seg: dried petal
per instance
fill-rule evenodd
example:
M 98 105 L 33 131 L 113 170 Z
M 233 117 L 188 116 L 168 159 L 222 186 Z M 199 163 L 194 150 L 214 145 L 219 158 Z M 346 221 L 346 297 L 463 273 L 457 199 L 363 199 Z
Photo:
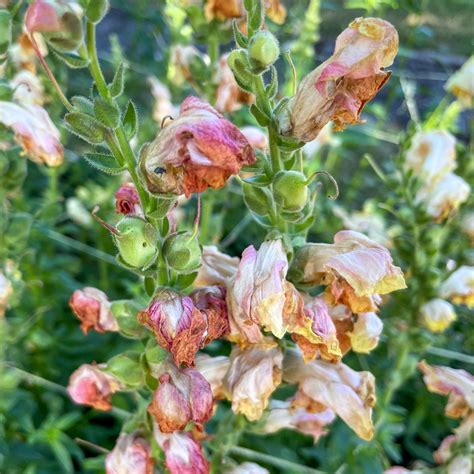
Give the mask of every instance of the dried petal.
M 202 253 L 202 264 L 199 270 L 198 275 L 194 283 L 197 286 L 222 285 L 226 285 L 229 279 L 235 275 L 237 271 L 240 259 L 237 257 L 231 257 L 219 251 L 216 246 L 204 246 Z
M 106 474 L 153 474 L 153 460 L 151 456 L 151 450 L 150 446 L 146 440 L 140 437 L 138 433 L 134 433 L 128 434 L 122 433 L 119 437 L 113 450 L 107 456 L 105 462 Z
M 351 343 L 351 347 L 354 352 L 363 353 L 368 353 L 374 349 L 378 345 L 379 339 L 383 329 L 383 323 L 379 317 L 373 312 L 361 313 L 357 315 L 357 319 L 353 326 L 353 328 L 348 334 Z
M 195 364 L 196 370 L 198 370 L 210 384 L 214 398 L 223 398 L 225 397 L 224 393 L 223 382 L 225 376 L 229 368 L 230 364 L 229 357 L 221 356 L 212 357 L 203 353 L 201 353 L 196 356 Z

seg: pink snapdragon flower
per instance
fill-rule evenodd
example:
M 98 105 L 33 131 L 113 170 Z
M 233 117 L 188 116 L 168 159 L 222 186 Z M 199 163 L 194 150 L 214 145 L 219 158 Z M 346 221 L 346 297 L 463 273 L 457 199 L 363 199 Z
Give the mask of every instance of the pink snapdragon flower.
M 296 94 L 290 101 L 288 107 L 280 118 L 281 132 L 307 142 L 315 139 L 319 132 L 329 121 L 333 121 L 335 130 L 342 130 L 345 125 L 358 123 L 360 114 L 365 104 L 373 98 L 390 77 L 390 73 L 382 70 L 392 64 L 398 49 L 398 32 L 389 22 L 376 18 L 357 18 L 337 38 L 334 52 L 332 56 L 303 79 L 300 84 Z
M 85 287 L 74 291 L 69 301 L 71 309 L 81 322 L 81 328 L 85 335 L 92 329 L 102 333 L 106 331 L 119 331 L 119 326 L 110 309 L 111 305 L 106 294 L 100 290 L 92 287 Z
M 223 187 L 229 177 L 238 173 L 241 167 L 255 162 L 255 156 L 252 147 L 241 131 L 207 103 L 195 97 L 190 96 L 181 103 L 180 116 L 174 120 L 167 122 L 154 141 L 143 150 L 141 158 L 141 169 L 150 193 L 161 193 L 184 194 L 188 197 L 195 192 L 201 192 L 210 187 L 216 189 Z
M 107 411 L 112 408 L 111 401 L 111 395 L 121 389 L 121 383 L 113 376 L 101 370 L 105 366 L 99 365 L 82 364 L 71 376 L 67 390 L 69 394 L 75 403 L 88 405 L 100 410 Z
M 106 457 L 105 464 L 106 474 L 153 474 L 153 466 L 154 462 L 151 456 L 151 448 L 148 442 L 136 433 L 127 434 L 122 433 L 119 437 L 114 448 Z
M 143 209 L 142 209 L 137 189 L 133 183 L 123 183 L 118 189 L 115 193 L 115 212 L 120 214 L 129 215 L 137 215 L 143 217 Z

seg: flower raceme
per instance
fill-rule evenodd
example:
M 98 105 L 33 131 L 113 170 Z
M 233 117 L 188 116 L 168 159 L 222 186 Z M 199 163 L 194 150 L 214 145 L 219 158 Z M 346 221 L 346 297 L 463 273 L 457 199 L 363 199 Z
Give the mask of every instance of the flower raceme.
M 365 104 L 373 98 L 390 77 L 390 73 L 382 70 L 392 64 L 398 49 L 398 32 L 389 22 L 376 18 L 357 18 L 337 38 L 334 52 L 332 56 L 303 79 L 298 88 L 296 95 L 290 99 L 288 106 L 280 118 L 282 134 L 295 137 L 307 143 L 315 138 L 319 132 L 329 121 L 333 121 L 335 130 L 342 130 L 345 125 L 358 123 L 360 114 Z
M 245 136 L 230 122 L 207 103 L 195 97 L 187 97 L 181 105 L 179 118 L 169 121 L 159 133 L 154 141 L 142 150 L 140 161 L 140 167 L 149 191 L 156 194 L 170 193 L 175 195 L 184 194 L 188 196 L 195 192 L 201 192 L 210 187 L 216 189 L 223 187 L 229 177 L 238 173 L 241 167 L 255 162 L 255 156 L 252 148 Z
M 130 473 L 139 474 L 152 474 L 154 461 L 151 455 L 151 448 L 148 442 L 137 433 L 126 434 L 122 433 L 119 437 L 113 450 L 107 456 L 105 462 L 106 474 L 126 474 Z
M 105 293 L 93 287 L 85 287 L 85 288 L 74 291 L 70 299 L 69 304 L 72 310 L 81 322 L 81 328 L 85 335 L 92 329 L 102 333 L 106 331 L 119 331 L 119 326 L 110 309 L 111 305 Z

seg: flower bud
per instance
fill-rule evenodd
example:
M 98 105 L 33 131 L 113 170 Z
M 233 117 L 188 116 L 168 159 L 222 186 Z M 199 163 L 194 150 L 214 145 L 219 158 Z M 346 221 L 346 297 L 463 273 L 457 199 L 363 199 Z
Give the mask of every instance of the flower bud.
M 213 407 L 212 391 L 209 383 L 196 369 L 190 368 L 180 369 L 170 362 L 165 362 L 159 368 L 158 379 L 160 383 L 153 395 L 152 402 L 148 410 L 156 420 L 162 432 L 169 433 L 183 430 L 189 422 L 201 424 L 207 422 L 211 416 Z
M 67 391 L 75 403 L 88 405 L 100 410 L 106 411 L 112 409 L 111 400 L 111 395 L 122 388 L 119 381 L 113 376 L 104 372 L 101 368 L 104 369 L 103 365 L 97 366 L 98 365 L 83 364 L 71 375 Z
M 147 222 L 143 219 L 135 216 L 126 216 L 116 226 L 118 233 L 113 236 L 121 257 L 126 264 L 134 268 L 148 268 L 155 260 L 158 252 L 157 245 L 157 235 L 155 230 L 152 225 Z
M 131 351 L 127 351 L 115 356 L 107 362 L 106 367 L 104 371 L 112 375 L 125 387 L 136 388 L 140 387 L 143 383 L 143 372 L 140 361 L 140 353 Z
M 354 324 L 352 331 L 348 333 L 351 343 L 351 347 L 354 352 L 363 353 L 368 353 L 376 347 L 383 329 L 383 324 L 380 318 L 374 312 L 369 312 L 367 313 L 361 313 L 357 315 L 357 320 Z
M 456 314 L 453 307 L 450 303 L 439 298 L 435 298 L 424 304 L 420 309 L 420 315 L 424 326 L 432 332 L 444 332 L 456 318 Z
M 112 314 L 110 310 L 110 303 L 105 293 L 93 287 L 86 287 L 82 289 L 74 291 L 70 299 L 69 304 L 72 310 L 81 322 L 81 328 L 85 335 L 93 328 L 98 332 L 102 333 L 106 331 L 118 331 L 119 329 L 117 322 Z
M 80 16 L 68 3 L 56 0 L 34 0 L 32 4 L 27 9 L 25 17 L 25 22 L 26 28 L 29 33 L 41 33 L 50 44 L 56 49 L 63 52 L 77 50 L 82 43 L 83 35 L 82 21 Z
M 306 204 L 308 199 L 307 177 L 302 173 L 297 171 L 281 171 L 274 176 L 273 189 L 275 200 L 280 207 L 284 210 L 297 212 L 302 210 Z
M 194 271 L 199 268 L 201 260 L 201 248 L 198 239 L 189 232 L 180 232 L 169 235 L 164 242 L 163 247 L 163 253 L 169 266 L 175 271 L 188 273 Z
M 252 38 L 249 44 L 248 49 L 250 64 L 255 71 L 256 72 L 262 72 L 274 63 L 278 59 L 280 52 L 279 44 L 278 41 L 273 34 L 268 31 L 258 31 Z
M 114 448 L 106 457 L 105 464 L 106 474 L 124 474 L 128 473 L 139 474 L 153 474 L 153 459 L 151 455 L 151 450 L 150 446 L 146 440 L 140 437 L 139 433 L 134 433 L 128 434 L 122 433 L 119 437 Z

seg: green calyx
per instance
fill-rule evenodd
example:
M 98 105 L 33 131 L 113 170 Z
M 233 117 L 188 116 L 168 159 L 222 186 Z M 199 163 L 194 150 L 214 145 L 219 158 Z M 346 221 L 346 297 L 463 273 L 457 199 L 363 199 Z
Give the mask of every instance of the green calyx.
M 248 48 L 248 52 L 250 64 L 256 73 L 261 73 L 274 63 L 278 59 L 280 52 L 279 43 L 275 36 L 271 33 L 267 31 L 260 31 L 251 38 Z
M 163 245 L 163 254 L 170 268 L 178 272 L 187 273 L 194 271 L 200 266 L 202 250 L 195 235 L 188 232 L 178 232 L 167 237 Z
M 275 176 L 273 182 L 273 192 L 275 200 L 277 203 L 283 210 L 296 212 L 302 210 L 306 204 L 308 199 L 308 181 L 306 177 L 303 173 L 296 171 L 280 171 Z

